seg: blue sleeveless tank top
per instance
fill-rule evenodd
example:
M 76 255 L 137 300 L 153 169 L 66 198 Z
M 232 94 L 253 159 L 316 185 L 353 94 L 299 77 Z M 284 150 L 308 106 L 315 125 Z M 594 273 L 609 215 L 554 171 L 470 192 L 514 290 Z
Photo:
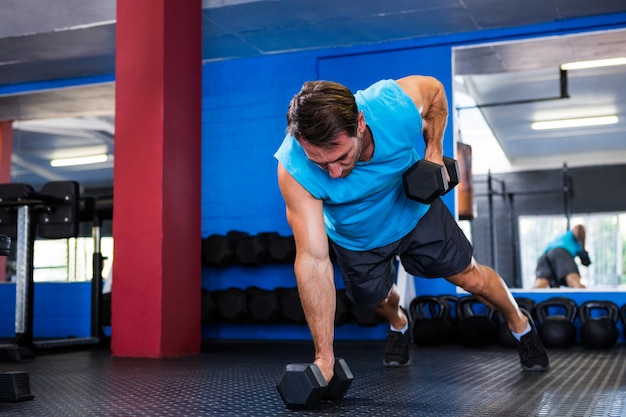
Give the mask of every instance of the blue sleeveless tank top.
M 548 244 L 544 252 L 544 253 L 554 248 L 560 248 L 564 249 L 570 253 L 574 258 L 583 249 L 581 244 L 577 241 L 572 231 L 571 230 L 558 237 Z
M 369 162 L 358 162 L 351 174 L 344 178 L 334 179 L 307 158 L 303 149 L 294 137 L 287 135 L 274 156 L 293 177 L 314 197 L 323 200 L 324 220 L 328 236 L 341 247 L 356 251 L 369 250 L 395 242 L 410 232 L 430 207 L 409 199 L 405 195 L 402 182 L 402 174 L 420 158 L 414 147 L 416 142 L 423 143 L 421 115 L 412 100 L 394 80 L 382 80 L 365 89 L 354 93 L 359 110 L 364 112 L 365 121 L 372 131 L 375 147 L 373 156 Z

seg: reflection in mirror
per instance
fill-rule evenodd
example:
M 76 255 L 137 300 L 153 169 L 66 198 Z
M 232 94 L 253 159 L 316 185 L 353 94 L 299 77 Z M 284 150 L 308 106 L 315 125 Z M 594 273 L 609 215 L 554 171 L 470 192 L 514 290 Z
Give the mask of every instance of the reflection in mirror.
M 586 231 L 585 246 L 592 263 L 586 267 L 582 265 L 579 258 L 575 258 L 583 283 L 587 288 L 619 290 L 626 289 L 626 213 L 594 213 L 572 216 L 571 224 L 583 224 Z M 537 260 L 544 250 L 547 244 L 567 229 L 566 220 L 563 216 L 551 215 L 526 215 L 518 217 L 519 227 L 520 255 L 523 283 L 523 288 L 531 288 L 534 283 Z
M 624 259 L 626 206 L 616 191 L 606 187 L 603 178 L 595 183 L 580 180 L 581 170 L 597 167 L 626 166 L 626 89 L 620 88 L 626 81 L 626 30 L 614 30 L 458 47 L 453 49 L 454 76 L 452 112 L 455 140 L 472 148 L 472 174 L 477 188 L 478 214 L 476 219 L 459 222 L 472 242 L 483 263 L 493 266 L 504 276 L 514 276 L 506 283 L 511 287 L 532 288 L 534 281 L 537 258 L 550 239 L 578 222 L 588 227 L 587 245 L 593 261 L 589 268 L 579 265 L 584 284 L 589 288 L 624 289 L 626 284 Z M 579 199 L 571 212 L 562 214 L 562 195 L 546 193 L 534 197 L 524 196 L 524 192 L 561 187 L 558 171 L 579 170 L 573 199 Z M 498 213 L 487 209 L 486 186 L 479 186 L 492 176 L 498 187 L 489 197 L 498 196 L 502 210 Z M 598 192 L 603 188 L 612 195 L 610 204 L 581 195 L 591 189 Z M 600 66 L 574 69 L 567 63 L 616 58 Z M 579 125 L 547 128 L 537 124 L 556 120 L 575 121 Z M 581 124 L 601 116 L 600 124 Z M 514 252 L 510 258 L 497 255 L 503 251 Z M 515 194 L 515 207 L 504 207 L 513 201 L 511 194 Z M 494 226 L 500 220 L 500 228 Z
M 82 188 L 110 188 L 113 184 L 114 126 L 114 116 L 110 114 L 100 114 L 55 118 L 37 119 L 13 122 L 13 142 L 11 176 L 12 182 L 25 183 L 37 189 L 49 181 L 73 180 L 79 182 Z

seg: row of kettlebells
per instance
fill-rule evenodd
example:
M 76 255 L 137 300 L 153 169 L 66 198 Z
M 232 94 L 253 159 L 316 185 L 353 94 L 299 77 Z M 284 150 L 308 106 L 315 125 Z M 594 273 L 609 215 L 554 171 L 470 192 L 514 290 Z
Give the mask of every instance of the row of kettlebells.
M 413 342 L 419 346 L 434 346 L 460 341 L 463 345 L 476 347 L 499 343 L 513 347 L 515 343 L 503 316 L 472 296 L 459 297 L 451 295 L 431 296 L 416 296 L 410 303 L 409 310 L 412 320 L 412 332 Z M 618 322 L 620 318 L 626 325 L 626 305 L 620 307 L 612 301 L 595 300 L 583 302 L 579 306 L 574 300 L 564 297 L 553 297 L 537 303 L 530 298 L 520 297 L 515 300 L 533 319 L 544 345 L 549 348 L 569 348 L 578 342 L 590 349 L 606 349 L 616 344 L 619 338 Z M 626 338 L 626 328 L 624 334 Z

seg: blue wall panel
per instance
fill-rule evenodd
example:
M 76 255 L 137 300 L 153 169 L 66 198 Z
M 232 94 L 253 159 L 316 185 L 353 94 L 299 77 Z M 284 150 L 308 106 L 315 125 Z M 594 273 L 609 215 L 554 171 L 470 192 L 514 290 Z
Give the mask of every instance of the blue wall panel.
M 15 290 L 16 292 L 15 284 L 10 284 L 4 283 L 0 285 L 0 337 L 10 337 L 15 335 Z
M 33 334 L 34 338 L 47 338 L 86 337 L 90 336 L 91 327 L 91 282 L 79 282 L 77 283 L 36 283 L 34 287 L 34 303 Z M 15 336 L 15 284 L 9 283 L 0 284 L 0 337 L 9 338 Z
M 287 105 L 290 99 L 306 79 L 315 77 L 315 59 L 306 55 L 282 55 L 266 58 L 224 62 L 205 65 L 203 69 L 203 112 L 202 233 L 203 237 L 216 233 L 223 234 L 230 230 L 242 230 L 253 234 L 265 231 L 277 231 L 283 234 L 291 234 L 286 221 L 284 205 L 278 187 L 276 177 L 276 163 L 273 155 L 284 137 Z

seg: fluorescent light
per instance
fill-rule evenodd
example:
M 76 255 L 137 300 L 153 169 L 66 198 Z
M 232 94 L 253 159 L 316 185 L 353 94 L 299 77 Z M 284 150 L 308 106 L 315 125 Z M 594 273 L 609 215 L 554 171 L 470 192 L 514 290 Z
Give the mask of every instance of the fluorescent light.
M 619 122 L 618 116 L 614 115 L 607 116 L 592 117 L 569 119 L 555 120 L 536 122 L 532 122 L 531 129 L 536 130 L 555 129 L 562 128 L 581 127 L 599 125 L 614 124 Z
M 626 65 L 626 57 L 619 57 L 617 58 L 605 59 L 585 61 L 581 61 L 568 63 L 561 65 L 561 70 L 569 70 L 584 69 L 602 67 L 621 65 Z
M 49 162 L 52 167 L 58 167 L 91 164 L 105 162 L 109 159 L 107 154 L 98 154 L 100 155 L 95 155 L 79 157 L 67 158 L 54 159 Z

